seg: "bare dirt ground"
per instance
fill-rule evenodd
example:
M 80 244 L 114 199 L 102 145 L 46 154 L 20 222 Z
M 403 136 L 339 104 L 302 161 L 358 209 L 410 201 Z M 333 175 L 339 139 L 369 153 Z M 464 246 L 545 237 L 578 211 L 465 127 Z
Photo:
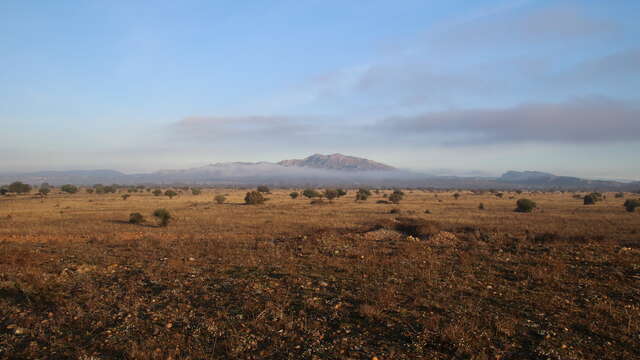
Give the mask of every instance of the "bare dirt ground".
M 143 192 L 123 201 L 120 194 L 61 194 L 55 191 L 43 200 L 32 194 L 0 197 L 0 358 L 109 359 L 207 359 L 212 358 L 281 359 L 640 359 L 640 213 L 626 213 L 621 200 L 608 193 L 606 200 L 587 207 L 570 193 L 479 195 L 464 191 L 456 201 L 450 192 L 407 191 L 400 205 L 377 204 L 384 192 L 372 196 L 367 202 L 354 202 L 355 191 L 326 205 L 311 205 L 308 199 L 289 199 L 289 190 L 274 190 L 265 205 L 242 205 L 245 190 L 206 189 L 198 196 L 186 192 L 172 199 Z M 164 207 L 175 217 L 168 227 L 158 227 L 150 213 Z M 537 201 L 538 209 L 532 213 L 514 213 L 516 199 L 523 197 Z M 148 220 L 139 226 L 127 223 L 131 212 L 141 212 Z M 214 204 L 214 195 L 227 194 L 227 204 Z

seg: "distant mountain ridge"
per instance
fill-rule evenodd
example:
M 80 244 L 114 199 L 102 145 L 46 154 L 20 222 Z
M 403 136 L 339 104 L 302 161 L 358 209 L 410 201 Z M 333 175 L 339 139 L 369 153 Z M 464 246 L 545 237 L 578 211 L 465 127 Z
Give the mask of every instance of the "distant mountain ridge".
M 269 162 L 234 162 L 216 163 L 190 169 L 164 170 L 140 174 L 126 174 L 112 170 L 45 171 L 17 174 L 0 174 L 0 184 L 7 184 L 14 181 L 21 181 L 35 185 L 45 182 L 55 186 L 66 184 L 84 185 L 105 184 L 116 184 L 129 185 L 140 184 L 153 185 L 196 184 L 206 186 L 251 186 L 263 184 L 286 187 L 287 186 L 300 187 L 313 186 L 318 187 L 343 186 L 400 187 L 465 189 L 526 189 L 569 190 L 636 191 L 640 190 L 640 182 L 624 182 L 604 180 L 590 180 L 535 171 L 507 171 L 501 177 L 481 176 L 439 176 L 398 169 L 391 166 L 370 160 L 336 153 L 328 155 L 315 154 L 303 159 L 284 160 L 277 163 Z
M 367 159 L 344 155 L 337 153 L 329 155 L 314 154 L 304 159 L 298 159 L 284 160 L 277 163 L 279 165 L 289 167 L 306 167 L 324 169 L 355 171 L 392 171 L 397 169 L 394 167 Z

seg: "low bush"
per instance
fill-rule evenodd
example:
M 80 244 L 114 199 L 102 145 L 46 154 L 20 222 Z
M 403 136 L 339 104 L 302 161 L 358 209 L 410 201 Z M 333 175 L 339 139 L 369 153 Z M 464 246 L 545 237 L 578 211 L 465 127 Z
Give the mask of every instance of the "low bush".
M 129 223 L 134 224 L 140 224 L 144 222 L 144 218 L 142 214 L 135 212 L 137 213 L 131 213 L 129 217 Z
M 166 196 L 167 196 L 171 199 L 176 196 L 178 195 L 175 191 L 171 190 L 166 190 L 164 194 Z
M 294 199 L 298 198 L 299 194 L 298 192 L 292 192 L 288 195 L 293 199 Z
M 305 189 L 302 193 L 302 195 L 308 198 L 314 198 L 323 196 L 319 193 L 319 192 L 314 189 Z
M 478 207 L 479 210 L 485 210 L 485 207 L 483 203 L 480 203 Z
M 389 201 L 395 204 L 398 204 L 403 198 L 403 196 L 401 192 L 394 192 L 388 197 Z
M 627 212 L 635 212 L 637 208 L 640 208 L 640 199 L 629 199 L 625 201 L 624 206 Z
M 337 190 L 333 189 L 326 189 L 324 193 L 324 197 L 331 201 L 339 196 Z
M 162 195 L 162 191 L 160 189 L 157 189 L 153 190 L 152 194 L 155 196 L 160 196 Z
M 583 201 L 584 205 L 592 205 L 596 203 L 596 198 L 590 194 L 585 196 L 584 195 Z
M 537 205 L 534 201 L 533 201 L 529 199 L 519 199 L 516 204 L 517 205 L 516 212 L 521 212 L 525 213 L 532 212 L 535 207 L 536 209 Z
M 162 209 L 157 209 L 153 212 L 153 216 L 157 218 L 160 226 L 164 227 L 168 226 L 169 223 L 172 218 L 172 217 L 168 210 L 161 208 Z
M 270 193 L 270 189 L 265 185 L 261 185 L 257 187 L 257 191 L 261 193 Z
M 197 188 L 191 188 L 192 195 L 200 195 L 201 193 L 201 189 Z
M 75 186 L 70 184 L 66 184 L 61 186 L 60 190 L 66 193 L 70 194 L 74 194 L 78 192 L 78 187 Z
M 124 194 L 121 196 L 123 200 L 126 200 L 132 195 L 128 194 Z
M 227 196 L 219 194 L 221 195 L 216 195 L 214 198 L 215 202 L 219 204 L 223 204 L 226 200 L 226 197 Z
M 18 194 L 29 193 L 32 189 L 31 185 L 22 183 L 22 182 L 17 181 L 12 183 L 7 188 L 8 192 L 16 193 Z
M 247 192 L 244 201 L 245 199 L 245 204 L 250 205 L 254 205 L 263 204 L 265 201 L 265 199 L 261 192 L 255 191 L 249 191 L 251 192 Z
M 623 192 L 619 192 L 615 194 L 614 197 L 617 198 L 624 198 L 624 194 Z

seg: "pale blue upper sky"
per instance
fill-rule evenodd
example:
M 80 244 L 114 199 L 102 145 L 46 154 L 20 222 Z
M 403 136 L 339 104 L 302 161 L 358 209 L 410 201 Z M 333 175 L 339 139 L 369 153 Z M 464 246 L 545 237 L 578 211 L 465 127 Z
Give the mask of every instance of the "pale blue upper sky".
M 254 1 L 45 1 L 3 0 L 0 7 L 0 171 L 110 168 L 131 172 L 190 167 L 221 161 L 272 161 L 318 153 L 342 153 L 366 157 L 400 167 L 415 169 L 481 170 L 493 175 L 510 169 L 533 169 L 578 176 L 640 179 L 640 109 L 638 100 L 640 91 L 640 1 L 330 1 L 324 0 Z

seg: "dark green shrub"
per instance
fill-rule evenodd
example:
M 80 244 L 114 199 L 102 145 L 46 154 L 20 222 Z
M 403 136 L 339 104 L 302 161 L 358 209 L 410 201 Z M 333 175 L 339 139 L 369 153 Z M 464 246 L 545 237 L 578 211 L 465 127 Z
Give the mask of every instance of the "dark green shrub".
M 41 186 L 39 189 L 38 194 L 42 196 L 47 196 L 50 192 L 51 191 L 50 187 L 46 186 L 46 187 Z
M 391 202 L 386 200 L 377 200 L 376 203 L 379 204 L 391 204 Z
M 216 195 L 214 199 L 218 204 L 223 204 L 226 200 L 226 199 L 225 195 L 219 194 L 221 195 Z
M 144 218 L 142 214 L 135 212 L 137 213 L 131 213 L 129 217 L 129 223 L 134 224 L 140 224 L 144 222 Z
M 370 190 L 366 188 L 359 188 L 358 191 L 358 193 L 361 193 L 366 194 L 367 197 L 371 196 L 372 194 Z
M 261 185 L 257 187 L 257 191 L 261 193 L 270 193 L 270 189 L 265 185 Z
M 627 212 L 635 212 L 637 208 L 640 208 L 640 200 L 633 199 L 629 199 L 625 201 L 624 206 Z
M 22 182 L 17 181 L 10 184 L 7 189 L 10 192 L 19 194 L 28 193 L 32 190 L 32 189 L 31 185 L 22 183 Z
M 614 197 L 617 198 L 624 198 L 624 194 L 623 192 L 619 192 L 615 194 Z
M 347 195 L 347 191 L 346 191 L 343 189 L 337 189 L 338 195 L 338 197 L 341 197 Z
M 60 190 L 66 193 L 73 194 L 77 193 L 78 192 L 78 188 L 75 186 L 70 184 L 66 184 L 61 186 Z
M 153 212 L 153 216 L 157 218 L 160 226 L 165 227 L 167 226 L 172 218 L 171 214 L 166 209 L 160 208 L 162 209 L 157 209 Z
M 397 208 L 394 208 L 390 210 L 389 213 L 392 214 L 400 214 L 401 212 L 401 210 Z
M 164 194 L 166 196 L 167 196 L 171 199 L 176 196 L 178 195 L 175 191 L 171 190 L 166 190 Z
M 453 195 L 454 199 L 458 200 L 460 196 L 460 194 L 458 193 L 454 193 Z
M 484 204 L 482 203 L 480 203 L 478 207 L 479 210 L 484 210 L 485 208 Z
M 583 201 L 584 205 L 591 205 L 595 204 L 597 200 L 596 199 L 592 194 L 590 194 L 585 196 L 584 195 Z
M 397 204 L 401 201 L 403 197 L 401 193 L 395 192 L 388 197 L 388 198 L 392 203 Z
M 162 191 L 160 189 L 157 189 L 153 190 L 152 194 L 155 196 L 160 196 L 162 195 Z
M 92 194 L 94 193 L 94 189 L 92 188 L 87 188 L 86 191 L 88 194 Z
M 244 201 L 245 199 L 245 204 L 250 205 L 255 205 L 262 204 L 265 202 L 265 198 L 263 196 L 261 192 L 255 191 L 249 191 L 251 192 L 247 192 Z
M 200 195 L 201 193 L 201 189 L 197 188 L 191 188 L 192 195 Z
M 533 201 L 529 199 L 520 199 L 516 202 L 517 207 L 515 211 L 520 212 L 525 212 L 527 213 L 533 211 L 533 209 L 537 207 L 537 204 Z
M 297 192 L 291 192 L 289 195 L 292 199 L 296 199 L 299 195 L 299 193 Z
M 308 198 L 311 198 L 322 197 L 322 196 L 319 192 L 314 189 L 305 189 L 302 193 L 302 195 Z
M 326 189 L 324 193 L 324 197 L 331 201 L 339 196 L 337 190 L 333 189 Z

